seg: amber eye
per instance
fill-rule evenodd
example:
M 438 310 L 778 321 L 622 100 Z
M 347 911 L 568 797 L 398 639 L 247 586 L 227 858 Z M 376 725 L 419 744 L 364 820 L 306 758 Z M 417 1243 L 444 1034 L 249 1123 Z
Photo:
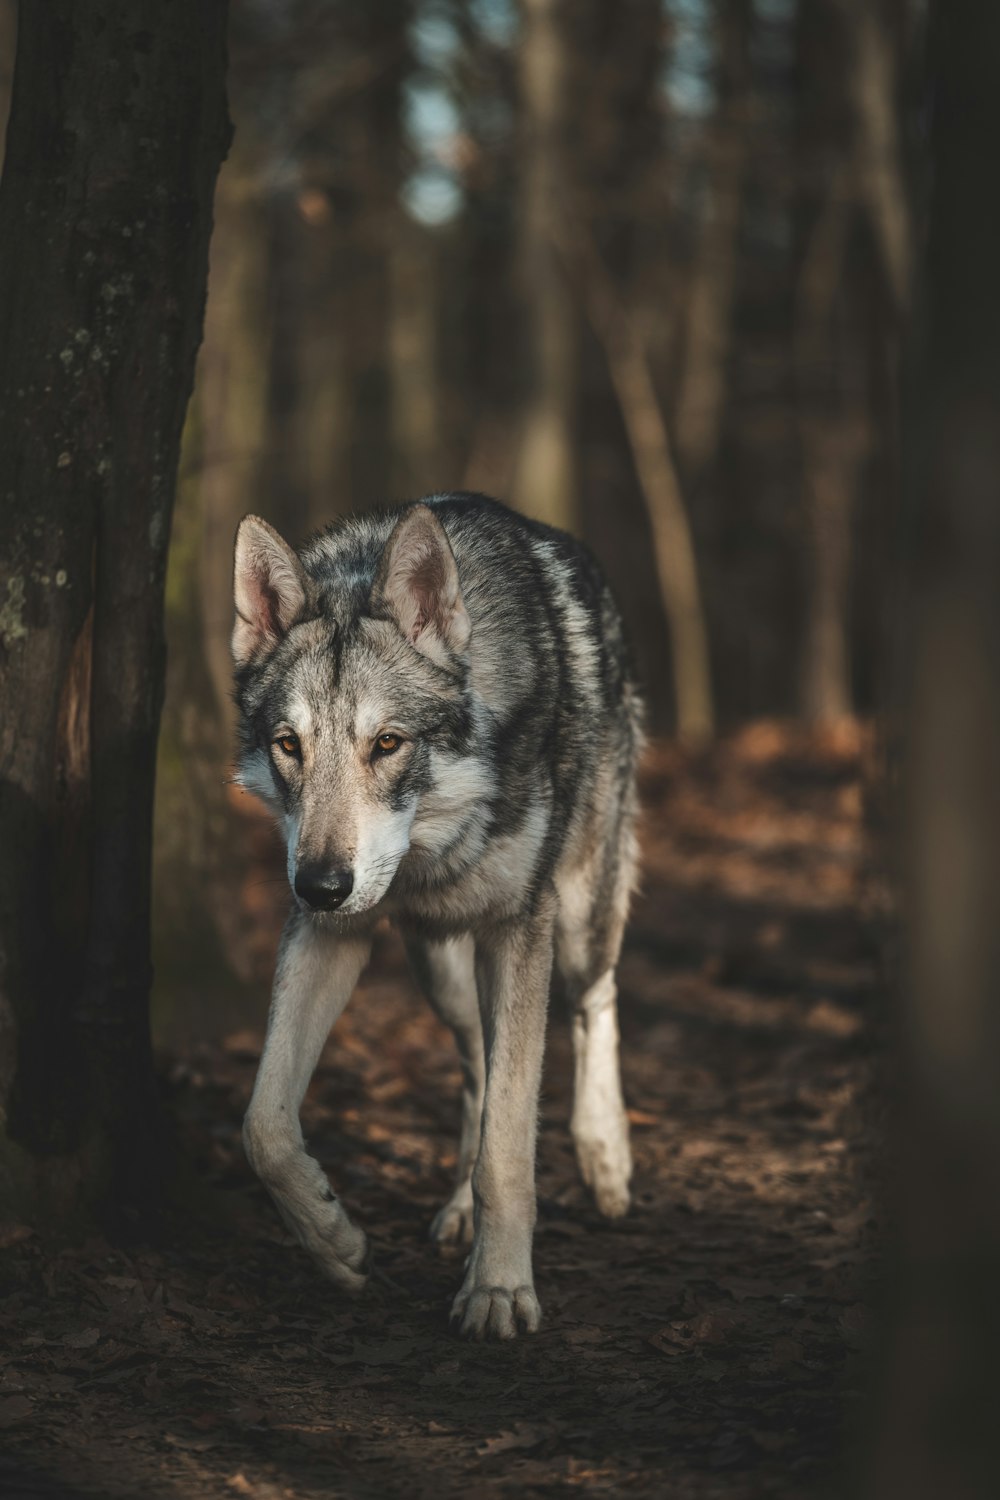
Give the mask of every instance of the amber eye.
M 298 758 L 300 754 L 300 744 L 296 736 L 289 734 L 278 736 L 275 743 L 286 756 Z
M 397 751 L 401 743 L 400 736 L 390 733 L 386 733 L 379 736 L 375 743 L 374 749 L 376 756 L 390 755 Z

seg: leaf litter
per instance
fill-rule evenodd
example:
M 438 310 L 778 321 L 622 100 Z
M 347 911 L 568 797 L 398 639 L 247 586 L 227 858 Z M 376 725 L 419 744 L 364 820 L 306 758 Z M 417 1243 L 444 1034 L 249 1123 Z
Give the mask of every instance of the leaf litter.
M 410 1497 L 611 1494 L 752 1500 L 825 1494 L 850 1438 L 849 1412 L 866 1377 L 879 1270 L 877 1073 L 881 1054 L 878 957 L 888 920 L 861 826 L 864 734 L 812 737 L 759 725 L 700 759 L 654 745 L 644 774 L 644 880 L 620 969 L 623 1063 L 636 1163 L 633 1210 L 623 1222 L 601 1222 L 577 1182 L 567 1128 L 572 1070 L 566 1017 L 555 1002 L 541 1111 L 536 1271 L 546 1319 L 537 1338 L 491 1348 L 454 1342 L 446 1327 L 462 1261 L 434 1255 L 426 1231 L 451 1182 L 460 1079 L 451 1041 L 413 991 L 398 943 L 390 937 L 324 1053 L 303 1112 L 305 1137 L 372 1238 L 378 1275 L 358 1302 L 344 1300 L 317 1275 L 277 1220 L 242 1158 L 238 1135 L 261 1045 L 263 1016 L 248 1015 L 238 1031 L 160 1057 L 164 1093 L 194 1183 L 153 1242 L 49 1247 L 25 1225 L 0 1224 L 0 1414 L 6 1453 L 0 1492 L 128 1497 Z

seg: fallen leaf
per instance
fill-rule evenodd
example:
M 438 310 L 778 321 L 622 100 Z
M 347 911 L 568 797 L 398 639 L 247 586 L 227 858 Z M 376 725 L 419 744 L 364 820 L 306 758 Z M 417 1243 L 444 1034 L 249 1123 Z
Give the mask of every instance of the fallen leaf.
M 487 1439 L 477 1447 L 476 1452 L 481 1456 L 490 1456 L 508 1451 L 521 1450 L 529 1450 L 540 1445 L 546 1435 L 545 1429 L 518 1422 L 512 1431 L 506 1431 Z

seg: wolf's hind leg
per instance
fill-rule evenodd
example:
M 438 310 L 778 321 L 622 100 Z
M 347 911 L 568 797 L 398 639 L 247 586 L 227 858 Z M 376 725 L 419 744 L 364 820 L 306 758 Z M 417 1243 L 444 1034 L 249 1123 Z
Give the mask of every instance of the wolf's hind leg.
M 350 1292 L 360 1291 L 367 1278 L 367 1242 L 363 1231 L 353 1223 L 332 1190 L 321 1164 L 305 1151 L 298 1110 L 330 1029 L 346 1005 L 369 954 L 371 939 L 339 937 L 296 915 L 290 919 L 283 936 L 276 973 L 265 1046 L 243 1128 L 244 1145 L 250 1164 L 267 1189 L 290 1231 L 333 1281 Z
M 594 893 L 607 887 L 587 867 L 571 872 L 558 881 L 560 900 L 556 949 L 557 963 L 571 1009 L 575 1072 L 571 1132 L 581 1176 L 593 1194 L 600 1213 L 609 1219 L 623 1216 L 629 1208 L 632 1164 L 628 1122 L 621 1085 L 615 967 L 621 944 L 632 869 L 624 859 L 618 864 L 617 879 L 611 883 L 614 899 L 595 916 Z M 624 853 L 632 852 L 628 842 Z
M 575 1063 L 574 1096 L 571 1130 L 581 1176 L 593 1194 L 600 1213 L 609 1219 L 623 1216 L 629 1208 L 632 1164 L 629 1137 L 629 1127 L 621 1088 L 615 971 L 609 969 L 573 1000 L 572 1031 Z
M 414 973 L 437 1015 L 453 1032 L 459 1054 L 463 1079 L 461 1128 L 454 1193 L 432 1221 L 430 1236 L 440 1247 L 472 1243 L 474 1227 L 473 1214 L 472 1173 L 479 1151 L 485 1071 L 483 1038 L 475 976 L 474 944 L 471 936 L 436 943 L 412 936 L 406 942 Z

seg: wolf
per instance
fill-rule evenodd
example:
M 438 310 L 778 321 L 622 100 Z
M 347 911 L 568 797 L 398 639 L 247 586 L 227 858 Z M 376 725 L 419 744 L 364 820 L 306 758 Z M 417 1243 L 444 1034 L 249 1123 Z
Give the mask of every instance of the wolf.
M 249 514 L 240 525 L 235 544 L 233 657 L 239 721 L 237 780 L 268 804 L 284 833 L 293 903 L 280 946 L 265 1044 L 243 1130 L 246 1154 L 294 1236 L 339 1287 L 359 1292 L 370 1270 L 366 1239 L 303 1144 L 298 1111 L 322 1048 L 368 960 L 373 930 L 383 915 L 399 924 L 419 983 L 456 1040 L 464 1079 L 456 1188 L 430 1226 L 438 1245 L 472 1244 L 451 1322 L 465 1338 L 505 1339 L 538 1329 L 541 1313 L 532 1278 L 536 1125 L 550 979 L 555 968 L 571 1008 L 576 1081 L 571 1126 L 579 1168 L 603 1216 L 627 1212 L 632 1158 L 619 1069 L 615 971 L 636 871 L 636 765 L 641 743 L 641 707 L 615 602 L 594 558 L 577 540 L 480 495 L 449 493 L 340 521 L 295 551 L 264 520 Z

